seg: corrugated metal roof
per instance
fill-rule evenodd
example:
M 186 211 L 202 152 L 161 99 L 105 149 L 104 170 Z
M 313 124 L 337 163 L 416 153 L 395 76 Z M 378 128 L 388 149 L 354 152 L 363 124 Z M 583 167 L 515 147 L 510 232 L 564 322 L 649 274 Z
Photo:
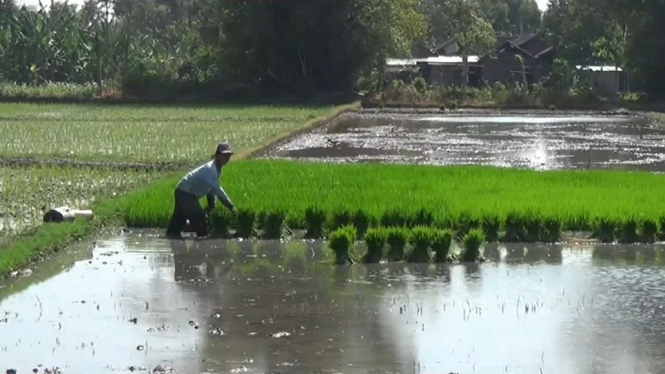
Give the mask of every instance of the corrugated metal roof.
M 579 65 L 575 67 L 579 70 L 601 71 L 608 71 L 612 72 L 619 71 L 619 72 L 623 71 L 620 67 L 610 66 L 601 66 L 597 65 L 591 66 L 583 66 Z

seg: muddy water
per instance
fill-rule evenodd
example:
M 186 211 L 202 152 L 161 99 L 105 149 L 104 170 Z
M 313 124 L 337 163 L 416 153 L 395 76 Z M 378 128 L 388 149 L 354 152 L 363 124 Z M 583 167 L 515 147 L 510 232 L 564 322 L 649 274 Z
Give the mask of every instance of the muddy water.
M 577 113 L 524 115 L 520 114 L 478 114 L 456 115 L 431 113 L 423 114 L 365 114 L 346 115 L 330 126 L 305 134 L 277 147 L 267 157 L 333 162 L 382 162 L 444 165 L 449 164 L 481 164 L 505 167 L 523 167 L 541 170 L 553 169 L 602 168 L 665 171 L 665 130 L 638 117 L 626 115 L 605 115 Z
M 215 241 L 172 241 L 134 234 L 98 241 L 93 250 L 65 259 L 73 265 L 45 263 L 28 277 L 2 285 L 0 300 L 0 371 L 12 368 L 26 374 L 35 368 L 60 367 L 63 373 L 112 373 L 161 368 L 179 373 L 228 372 L 267 373 L 449 373 L 522 373 L 658 372 L 665 364 L 665 285 L 664 248 L 650 246 L 565 248 L 558 246 L 489 246 L 485 253 L 496 262 L 479 265 L 414 265 L 332 266 L 321 243 L 246 243 Z

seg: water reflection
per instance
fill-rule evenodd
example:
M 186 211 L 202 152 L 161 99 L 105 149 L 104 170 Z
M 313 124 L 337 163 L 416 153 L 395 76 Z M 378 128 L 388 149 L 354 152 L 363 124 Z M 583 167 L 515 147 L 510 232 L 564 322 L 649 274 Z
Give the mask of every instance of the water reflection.
M 345 373 L 484 372 L 556 372 L 577 373 L 622 371 L 627 372 L 657 372 L 665 363 L 665 289 L 662 245 L 590 246 L 581 251 L 558 245 L 487 244 L 483 251 L 492 262 L 465 265 L 396 263 L 332 267 L 330 255 L 322 242 L 286 242 L 160 240 L 152 238 L 123 237 L 101 242 L 92 259 L 79 262 L 68 271 L 0 301 L 0 311 L 10 311 L 5 322 L 0 322 L 0 361 L 28 373 L 35 364 L 70 366 L 71 372 L 112 372 L 131 366 L 173 366 L 176 372 L 341 372 Z M 137 345 L 145 345 L 145 351 L 136 351 Z M 106 252 L 119 252 L 111 256 L 102 256 Z

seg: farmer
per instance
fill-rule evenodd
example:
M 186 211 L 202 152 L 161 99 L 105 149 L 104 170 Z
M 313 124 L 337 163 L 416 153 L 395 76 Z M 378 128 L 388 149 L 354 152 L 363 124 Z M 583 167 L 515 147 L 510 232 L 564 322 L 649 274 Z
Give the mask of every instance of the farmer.
M 180 237 L 188 218 L 192 227 L 199 238 L 208 236 L 207 214 L 214 210 L 216 196 L 234 215 L 236 211 L 233 204 L 220 184 L 221 168 L 228 163 L 233 153 L 229 144 L 223 142 L 218 144 L 212 161 L 206 163 L 191 171 L 180 180 L 175 189 L 175 201 L 174 210 L 167 229 L 166 235 L 170 237 Z M 205 195 L 207 199 L 207 209 L 203 209 L 199 201 Z

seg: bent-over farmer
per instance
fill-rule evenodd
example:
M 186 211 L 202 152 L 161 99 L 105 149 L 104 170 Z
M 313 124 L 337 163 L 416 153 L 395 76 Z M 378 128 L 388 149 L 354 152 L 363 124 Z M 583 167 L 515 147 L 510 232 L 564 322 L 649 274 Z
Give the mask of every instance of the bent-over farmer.
M 215 208 L 215 196 L 225 206 L 235 214 L 235 207 L 220 184 L 221 168 L 228 163 L 233 153 L 228 143 L 219 143 L 213 156 L 213 160 L 200 166 L 186 174 L 175 187 L 175 201 L 174 210 L 167 229 L 166 235 L 170 237 L 179 237 L 188 219 L 198 237 L 204 237 L 208 235 L 208 227 L 207 214 Z M 205 195 L 207 199 L 207 209 L 203 209 L 199 201 Z

